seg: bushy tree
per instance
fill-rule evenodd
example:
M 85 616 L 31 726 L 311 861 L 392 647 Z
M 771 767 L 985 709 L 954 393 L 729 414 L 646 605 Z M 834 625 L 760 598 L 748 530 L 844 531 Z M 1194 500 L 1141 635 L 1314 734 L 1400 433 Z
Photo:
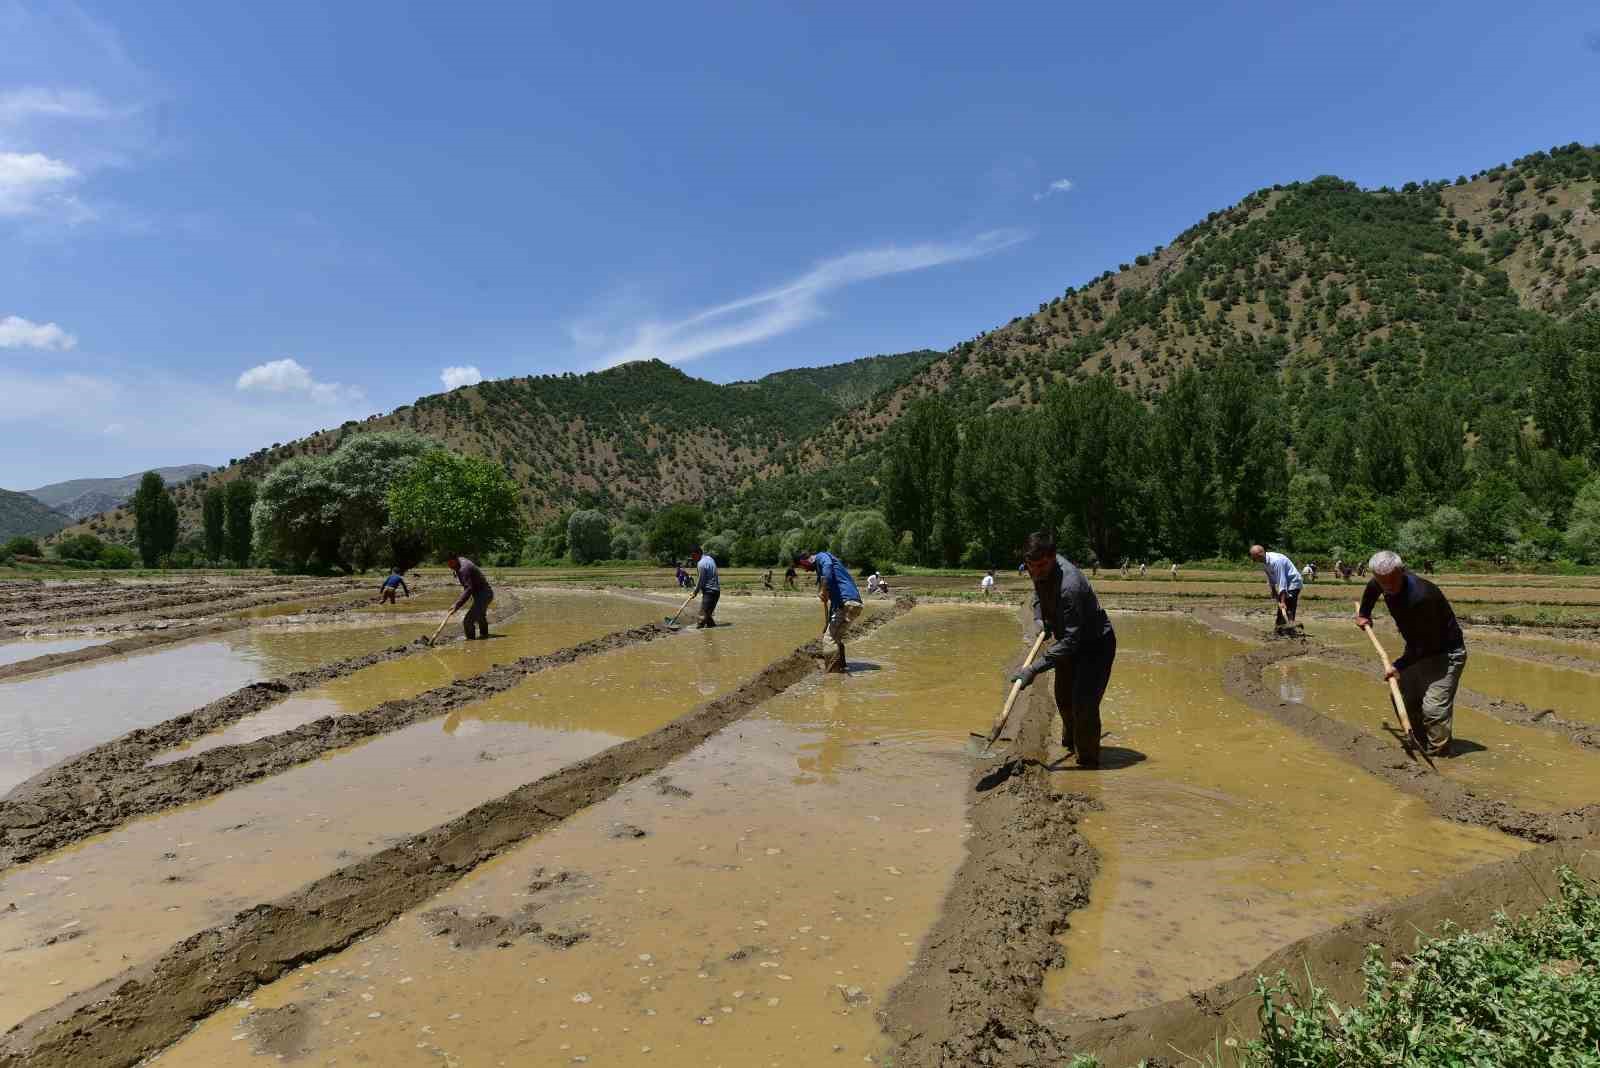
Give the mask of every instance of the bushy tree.
M 1042 408 L 1039 436 L 1037 487 L 1047 517 L 1058 523 L 1057 538 L 1062 548 L 1077 559 L 1119 560 L 1139 539 L 1144 518 L 1148 428 L 1146 412 L 1136 399 L 1115 387 L 1108 378 L 1098 377 L 1081 384 L 1059 387 L 1047 395 Z
M 256 546 L 263 559 L 284 561 L 296 569 L 318 564 L 330 568 L 340 564 L 340 531 L 334 490 L 327 476 L 327 465 L 318 458 L 299 456 L 281 463 L 262 480 L 251 513 L 251 524 Z
M 388 495 L 389 520 L 397 531 L 441 557 L 450 554 L 481 556 L 491 550 L 514 545 L 522 538 L 522 528 L 515 486 L 499 466 L 481 458 L 461 456 L 438 448 L 420 458 L 391 486 Z
M 94 534 L 82 533 L 64 538 L 54 546 L 54 552 L 57 558 L 91 563 L 99 561 L 107 548 L 104 542 Z
M 1584 485 L 1577 495 L 1571 510 L 1571 517 L 1565 532 L 1565 550 L 1574 560 L 1584 563 L 1600 563 L 1600 478 L 1595 478 Z
M 257 494 L 256 484 L 251 479 L 239 478 L 227 483 L 225 502 L 225 556 L 237 566 L 242 567 L 249 562 L 253 544 L 252 514 Z
M 647 541 L 644 529 L 636 522 L 623 522 L 614 525 L 610 532 L 609 550 L 610 558 L 618 560 L 630 560 L 639 558 Z
M 202 499 L 202 524 L 206 557 L 213 562 L 223 560 L 226 546 L 226 488 L 222 485 L 211 485 L 206 491 Z
M 381 563 L 406 568 L 415 563 L 424 552 L 422 545 L 405 537 L 404 529 L 391 524 L 388 503 L 389 492 L 425 456 L 439 448 L 436 442 L 410 431 L 387 431 L 354 435 L 323 461 L 326 465 L 325 478 L 333 497 L 326 507 L 331 509 L 338 532 L 340 561 L 361 571 Z
M 0 556 L 12 557 L 17 556 L 25 556 L 38 557 L 42 555 L 39 544 L 35 538 L 28 536 L 20 535 L 10 538 L 0 549 Z
M 893 535 L 885 518 L 878 511 L 862 511 L 848 514 L 841 524 L 839 547 L 841 556 L 850 566 L 855 567 L 886 562 L 892 559 L 894 548 Z
M 135 539 L 140 557 L 145 567 L 155 567 L 176 548 L 178 537 L 178 515 L 176 506 L 161 476 L 152 470 L 143 476 L 131 502 L 135 523 Z
M 959 445 L 957 426 L 948 404 L 939 397 L 926 397 L 915 402 L 896 425 L 893 442 L 888 446 L 883 478 L 885 512 L 894 529 L 910 531 L 917 556 L 922 563 L 954 565 L 961 550 L 960 521 L 954 498 L 955 467 Z
M 649 550 L 661 563 L 669 563 L 686 558 L 700 538 L 700 532 L 705 522 L 705 515 L 700 508 L 686 504 L 674 504 L 660 511 L 652 520 L 649 532 Z
M 611 553 L 612 534 L 610 524 L 605 515 L 597 510 L 579 510 L 572 513 L 567 524 L 568 551 L 575 563 L 584 564 L 608 558 Z

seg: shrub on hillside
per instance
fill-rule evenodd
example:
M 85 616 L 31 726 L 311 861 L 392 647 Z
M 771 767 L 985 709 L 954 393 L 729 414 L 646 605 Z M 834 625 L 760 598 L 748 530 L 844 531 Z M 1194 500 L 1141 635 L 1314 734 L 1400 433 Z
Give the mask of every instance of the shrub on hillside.
M 12 557 L 19 556 L 27 556 L 38 557 L 42 555 L 40 547 L 36 539 L 28 536 L 17 536 L 8 540 L 0 549 L 0 555 Z
M 100 560 L 106 548 L 105 543 L 99 538 L 91 534 L 84 533 L 65 538 L 56 544 L 54 551 L 57 559 L 94 563 Z

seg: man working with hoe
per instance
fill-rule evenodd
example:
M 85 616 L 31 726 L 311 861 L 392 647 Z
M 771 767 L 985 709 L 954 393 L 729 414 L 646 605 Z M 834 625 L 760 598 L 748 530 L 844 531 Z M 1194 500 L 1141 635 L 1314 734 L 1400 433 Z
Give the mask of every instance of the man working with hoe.
M 1024 548 L 1025 564 L 1035 588 L 1035 619 L 1043 634 L 1054 640 L 1037 661 L 1020 669 L 1011 679 L 1025 689 L 1042 672 L 1055 669 L 1055 699 L 1063 721 L 1062 745 L 1082 768 L 1099 768 L 1101 724 L 1100 707 L 1116 655 L 1116 635 L 1091 586 L 1079 570 L 1056 551 L 1054 536 L 1043 531 L 1030 535 Z
M 836 654 L 829 662 L 825 670 L 831 673 L 847 673 L 844 636 L 848 628 L 860 615 L 864 607 L 859 590 L 844 564 L 831 554 L 824 551 L 813 554 L 802 552 L 796 554 L 793 561 L 796 566 L 816 573 L 820 599 L 824 610 L 824 636 L 836 647 Z
M 715 609 L 720 598 L 720 584 L 716 562 L 711 555 L 703 552 L 702 547 L 697 545 L 693 549 L 692 558 L 695 563 L 698 580 L 695 589 L 701 600 L 701 615 L 696 629 L 712 628 L 717 625 L 714 618 Z
M 1370 632 L 1372 608 L 1380 594 L 1405 643 L 1403 654 L 1386 667 L 1385 679 L 1396 679 L 1414 741 L 1429 755 L 1446 754 L 1452 737 L 1453 705 L 1467 657 L 1463 634 L 1449 602 L 1435 584 L 1407 570 L 1398 554 L 1385 550 L 1374 554 L 1369 562 L 1373 577 L 1365 588 L 1356 617 L 1357 626 Z
M 487 612 L 495 593 L 478 565 L 470 559 L 452 554 L 445 562 L 462 586 L 462 594 L 447 615 L 446 620 L 470 600 L 473 604 L 462 620 L 466 640 L 489 638 Z
M 1263 567 L 1266 574 L 1270 592 L 1278 607 L 1279 621 L 1275 627 L 1277 634 L 1292 631 L 1295 623 L 1298 600 L 1303 588 L 1303 580 L 1300 573 L 1292 561 L 1283 553 L 1266 551 L 1262 545 L 1257 544 L 1250 546 L 1249 555 L 1252 560 Z

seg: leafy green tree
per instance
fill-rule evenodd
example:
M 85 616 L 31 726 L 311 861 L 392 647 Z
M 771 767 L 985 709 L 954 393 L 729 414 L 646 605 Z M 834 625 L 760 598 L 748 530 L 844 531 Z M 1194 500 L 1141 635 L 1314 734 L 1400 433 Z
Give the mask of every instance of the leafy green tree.
M 17 556 L 25 556 L 38 557 L 42 555 L 38 542 L 33 537 L 20 535 L 10 538 L 0 549 L 0 556 L 12 557 Z
M 222 485 L 212 485 L 206 491 L 202 500 L 202 521 L 205 550 L 208 560 L 217 561 L 223 560 L 226 544 L 226 488 Z
M 60 559 L 93 563 L 101 559 L 107 548 L 106 544 L 94 534 L 82 533 L 64 538 L 54 546 L 54 554 Z
M 611 559 L 628 560 L 640 558 L 647 540 L 647 536 L 641 524 L 637 522 L 621 522 L 611 527 L 609 551 Z M 643 517 L 648 521 L 648 513 Z
M 381 563 L 406 568 L 418 561 L 424 553 L 424 546 L 404 537 L 403 528 L 391 524 L 388 506 L 389 491 L 425 456 L 440 448 L 433 440 L 409 431 L 386 431 L 353 435 L 326 459 L 324 477 L 332 498 L 323 507 L 331 511 L 338 531 L 339 562 L 363 571 Z
M 610 554 L 612 536 L 610 524 L 604 514 L 595 510 L 579 510 L 572 513 L 567 525 L 568 552 L 575 563 L 584 564 L 607 558 Z
M 135 553 L 128 547 L 121 545 L 106 545 L 99 555 L 99 563 L 106 568 L 122 570 L 133 568 L 137 560 Z
M 705 516 L 701 508 L 681 503 L 671 505 L 657 513 L 652 520 L 649 532 L 649 550 L 661 563 L 669 563 L 686 558 L 700 538 L 700 532 L 705 523 Z
M 791 561 L 796 554 L 802 551 L 815 551 L 815 547 L 809 543 L 805 529 L 797 526 L 785 531 L 779 539 L 779 555 L 780 561 L 786 564 Z
M 458 554 L 481 557 L 489 551 L 516 544 L 523 534 L 515 486 L 499 466 L 482 458 L 461 456 L 438 448 L 415 461 L 390 487 L 388 495 L 388 516 L 395 529 L 439 556 Z
M 178 537 L 178 515 L 176 506 L 161 476 L 151 470 L 143 476 L 131 502 L 135 523 L 135 540 L 140 557 L 145 567 L 155 567 L 176 548 Z
M 256 484 L 251 479 L 239 478 L 227 483 L 225 501 L 225 526 L 224 549 L 226 557 L 237 566 L 242 567 L 249 563 L 253 544 L 252 513 L 257 494 Z
M 887 519 L 896 530 L 910 530 L 918 559 L 924 563 L 952 565 L 958 561 L 961 547 L 959 518 L 954 499 L 954 480 L 959 441 L 956 422 L 947 403 L 937 396 L 918 399 L 896 425 L 895 441 L 888 447 L 884 475 L 884 500 Z
M 841 524 L 839 546 L 841 556 L 851 567 L 859 567 L 870 563 L 878 564 L 892 559 L 894 548 L 894 538 L 887 521 L 880 512 L 867 511 L 848 514 Z
M 1034 482 L 1037 452 L 1036 421 L 1027 415 L 1006 413 L 977 418 L 965 423 L 956 468 L 956 496 L 967 538 L 978 543 L 982 563 L 1006 561 L 1017 555 L 1028 534 L 1045 522 Z
M 1288 478 L 1277 400 L 1276 377 L 1261 373 L 1238 358 L 1212 371 L 1208 378 L 1217 485 L 1216 492 L 1222 529 L 1232 535 L 1226 549 L 1239 553 L 1254 542 L 1276 534 L 1282 519 Z
M 251 511 L 251 524 L 257 548 L 264 559 L 283 561 L 296 569 L 317 565 L 326 568 L 339 566 L 341 534 L 335 491 L 328 477 L 327 465 L 320 458 L 298 456 L 279 464 L 262 481 Z M 230 548 L 234 542 L 230 526 Z M 230 500 L 230 522 L 233 513 Z
M 1192 368 L 1182 371 L 1156 404 L 1151 438 L 1153 454 L 1150 492 L 1160 529 L 1160 547 L 1174 559 L 1195 559 L 1211 555 L 1216 549 L 1220 520 L 1214 494 L 1216 464 L 1210 414 L 1200 372 Z
M 1564 538 L 1566 551 L 1575 560 L 1581 563 L 1600 563 L 1600 478 L 1595 478 L 1585 484 L 1578 493 L 1571 509 L 1571 518 L 1566 528 Z
M 1574 334 L 1557 323 L 1545 327 L 1536 337 L 1534 351 L 1536 368 L 1533 397 L 1534 418 L 1547 443 L 1565 457 L 1579 454 L 1589 446 L 1593 430 L 1587 417 L 1587 386 L 1585 371 L 1588 354 L 1579 352 Z
M 1334 501 L 1332 482 L 1325 473 L 1312 467 L 1296 471 L 1289 483 L 1284 535 L 1286 544 L 1292 549 L 1302 551 L 1318 551 L 1327 549 L 1334 543 L 1329 521 Z
M 1087 553 L 1109 564 L 1137 546 L 1144 511 L 1147 458 L 1148 416 L 1138 401 L 1101 376 L 1083 383 L 1059 387 L 1047 394 L 1042 407 L 1037 456 L 1037 487 L 1045 515 L 1060 522 L 1058 544 L 1081 560 Z

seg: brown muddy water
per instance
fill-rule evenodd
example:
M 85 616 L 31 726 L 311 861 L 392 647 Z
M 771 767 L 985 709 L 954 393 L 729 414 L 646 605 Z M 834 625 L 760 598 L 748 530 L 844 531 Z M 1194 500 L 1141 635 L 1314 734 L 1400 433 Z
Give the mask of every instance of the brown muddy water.
M 1103 771 L 1063 771 L 1057 776 L 1059 787 L 1098 798 L 1106 809 L 1086 816 L 1079 827 L 1102 856 L 1087 908 L 1073 913 L 1063 941 L 1067 966 L 1046 976 L 1045 1013 L 1094 1019 L 1172 999 L 1234 976 L 1294 939 L 1334 925 L 1375 904 L 1433 886 L 1442 878 L 1527 847 L 1488 830 L 1447 823 L 1432 816 L 1424 804 L 1349 766 L 1227 695 L 1222 688 L 1222 664 L 1248 647 L 1186 620 L 1144 616 L 1117 618 L 1120 652 L 1104 707 Z
M 966 731 L 987 723 L 1004 688 L 1004 670 L 1023 650 L 1010 611 L 931 605 L 850 647 L 854 676 L 808 678 L 650 779 L 641 780 L 474 873 L 452 889 L 343 953 L 304 967 L 210 1019 L 156 1062 L 164 1066 L 212 1065 L 240 1059 L 242 1050 L 324 1063 L 507 1065 L 798 1065 L 824 1058 L 856 1063 L 883 1050 L 873 1012 L 914 957 L 963 853 Z
M 1554 732 L 1502 722 L 1458 700 L 1455 707 L 1452 755 L 1437 760 L 1441 774 L 1486 797 L 1503 800 L 1534 812 L 1565 811 L 1594 801 L 1600 778 L 1600 754 L 1583 748 Z M 1263 679 L 1286 699 L 1297 700 L 1325 714 L 1375 734 L 1384 734 L 1383 724 L 1396 722 L 1387 690 L 1381 682 L 1354 671 L 1314 661 L 1294 660 L 1268 666 Z M 1478 657 L 1469 650 L 1469 660 L 1462 679 L 1462 687 L 1484 688 L 1489 672 L 1479 670 Z
M 490 641 L 455 641 L 396 660 L 378 664 L 291 697 L 224 729 L 159 755 L 152 763 L 165 763 L 218 747 L 252 741 L 326 716 L 361 712 L 389 700 L 404 699 L 521 657 L 545 654 L 615 631 L 661 619 L 661 607 L 647 602 L 600 593 L 551 591 L 521 594 L 524 610 L 510 623 L 494 627 Z
M 247 684 L 400 644 L 412 638 L 415 628 L 319 628 L 250 629 L 0 683 L 0 793 L 64 758 L 123 734 L 187 712 Z
M 1600 724 L 1600 674 L 1584 670 L 1534 662 L 1494 653 L 1469 645 L 1469 663 L 1461 684 L 1489 696 L 1520 702 L 1535 710 L 1554 709 L 1562 718 Z
M 718 611 L 731 625 L 711 631 L 692 631 L 541 673 L 519 686 L 439 720 L 424 722 L 187 808 L 141 821 L 0 877 L 0 903 L 16 902 L 18 913 L 0 913 L 0 1030 L 27 1016 L 255 903 L 272 899 L 349 862 L 627 738 L 652 731 L 814 637 L 814 615 L 798 606 Z M 646 602 L 622 602 L 632 608 L 661 613 Z
M 105 643 L 108 638 L 82 638 L 80 639 L 26 639 L 0 644 L 0 666 L 7 665 L 40 656 L 74 651 Z

